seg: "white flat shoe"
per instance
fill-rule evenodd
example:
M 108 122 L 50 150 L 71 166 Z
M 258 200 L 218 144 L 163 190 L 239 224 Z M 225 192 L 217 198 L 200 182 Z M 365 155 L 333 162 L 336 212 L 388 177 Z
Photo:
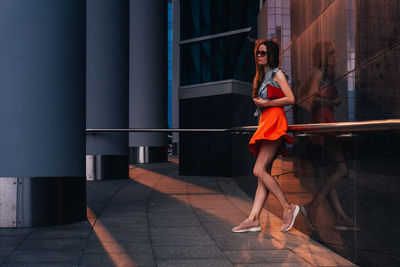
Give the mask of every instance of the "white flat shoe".
M 284 225 L 282 226 L 281 231 L 281 232 L 285 232 L 289 231 L 292 227 L 299 212 L 299 210 L 300 210 L 298 205 L 291 204 L 293 205 L 292 208 L 292 212 L 293 210 L 291 221 L 288 227 L 284 228 L 286 226 Z M 293 208 L 294 205 L 294 210 Z
M 248 219 L 245 219 L 240 225 L 233 228 L 232 231 L 232 232 L 236 233 L 249 232 L 257 232 L 261 231 L 261 229 L 260 225 Z

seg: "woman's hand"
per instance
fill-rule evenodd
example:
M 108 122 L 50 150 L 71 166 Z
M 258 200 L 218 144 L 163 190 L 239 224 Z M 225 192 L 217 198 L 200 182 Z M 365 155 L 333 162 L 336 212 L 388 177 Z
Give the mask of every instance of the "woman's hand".
M 253 98 L 253 101 L 258 108 L 265 107 L 267 107 L 270 101 L 271 100 L 265 100 L 259 97 L 255 98 Z

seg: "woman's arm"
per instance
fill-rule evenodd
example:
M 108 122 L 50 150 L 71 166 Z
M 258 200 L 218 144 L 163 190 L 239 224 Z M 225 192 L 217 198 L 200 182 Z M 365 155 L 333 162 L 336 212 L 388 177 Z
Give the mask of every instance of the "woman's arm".
M 340 98 L 336 96 L 335 98 L 328 98 L 322 97 L 317 94 L 312 97 L 312 102 L 314 107 L 323 107 L 321 106 L 328 107 L 332 107 L 340 105 L 341 101 L 341 99 Z
M 277 82 L 285 96 L 281 98 L 272 100 L 264 100 L 260 98 L 254 98 L 253 100 L 255 103 L 257 107 L 261 107 L 278 106 L 283 107 L 281 106 L 291 105 L 295 103 L 295 99 L 289 84 L 284 74 L 280 69 L 274 76 L 274 80 Z

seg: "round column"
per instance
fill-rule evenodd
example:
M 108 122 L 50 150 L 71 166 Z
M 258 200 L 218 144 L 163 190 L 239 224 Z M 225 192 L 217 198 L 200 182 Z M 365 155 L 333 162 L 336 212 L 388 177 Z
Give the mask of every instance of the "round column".
M 168 91 L 167 74 L 167 55 L 168 51 L 167 42 L 167 1 L 151 0 L 130 0 L 130 74 L 129 87 L 130 93 L 129 124 L 130 128 L 167 128 L 167 95 Z M 131 156 L 132 163 L 145 163 L 167 161 L 167 137 L 165 133 L 131 133 L 129 137 L 129 144 Z
M 63 224 L 85 219 L 86 215 L 85 146 L 85 44 L 84 28 L 85 6 L 82 0 L 37 0 L 33 1 L 21 0 L 1 0 L 0 5 L 0 128 L 0 227 L 28 227 L 40 225 Z
M 86 108 L 87 128 L 128 128 L 129 80 L 129 0 L 87 0 L 86 23 L 87 48 L 86 77 Z M 86 174 L 87 180 L 115 179 L 128 178 L 129 174 L 128 149 L 128 133 L 88 133 L 86 139 Z

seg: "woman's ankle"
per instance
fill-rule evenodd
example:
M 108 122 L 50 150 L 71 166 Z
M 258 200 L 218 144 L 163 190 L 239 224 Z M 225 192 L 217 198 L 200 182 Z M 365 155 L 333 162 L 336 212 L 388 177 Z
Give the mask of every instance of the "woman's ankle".
M 287 202 L 289 203 L 283 205 L 282 208 L 283 206 L 283 211 L 286 212 L 284 211 L 289 212 L 292 210 L 292 206 L 291 203 Z
M 247 219 L 253 222 L 258 222 L 259 220 L 257 216 L 252 216 L 250 215 Z

